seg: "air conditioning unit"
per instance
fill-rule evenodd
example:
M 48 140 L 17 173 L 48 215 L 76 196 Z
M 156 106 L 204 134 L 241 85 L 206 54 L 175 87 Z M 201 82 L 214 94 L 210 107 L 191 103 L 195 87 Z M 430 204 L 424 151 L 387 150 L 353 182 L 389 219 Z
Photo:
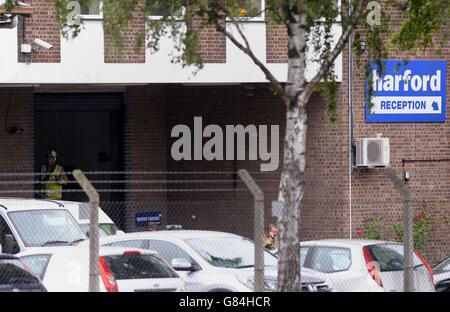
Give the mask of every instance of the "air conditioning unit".
M 357 141 L 356 160 L 356 165 L 359 167 L 385 167 L 389 166 L 390 162 L 390 153 L 389 138 L 384 138 L 379 137 L 375 138 L 362 138 Z

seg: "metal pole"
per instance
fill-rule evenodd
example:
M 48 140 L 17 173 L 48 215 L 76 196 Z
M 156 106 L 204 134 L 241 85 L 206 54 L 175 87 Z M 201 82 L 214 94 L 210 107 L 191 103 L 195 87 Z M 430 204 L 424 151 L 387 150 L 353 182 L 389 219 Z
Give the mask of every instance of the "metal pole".
M 264 228 L 264 195 L 262 191 L 250 175 L 247 170 L 242 169 L 238 171 L 240 177 L 252 194 L 253 194 L 255 202 L 254 213 L 254 225 L 255 247 L 255 292 L 262 292 L 265 290 L 264 283 L 264 248 L 263 244 Z
M 411 198 L 410 196 L 405 200 L 404 209 L 404 236 L 403 240 L 404 248 L 404 292 L 414 292 L 413 265 L 413 247 L 414 249 L 413 240 L 413 214 L 412 209 Z
M 353 114 L 352 116 L 353 108 L 353 49 L 353 35 L 350 35 L 348 42 L 348 73 L 349 77 L 348 82 L 348 98 L 349 102 L 348 107 L 348 121 L 349 125 L 348 130 L 349 143 L 348 147 L 349 157 L 348 179 L 349 187 L 349 192 L 348 196 L 349 202 L 349 238 L 352 239 L 352 178 L 353 154 L 352 150 L 353 146 Z M 352 6 L 350 1 L 349 3 L 348 12 L 350 17 L 352 13 Z
M 86 177 L 81 170 L 77 169 L 73 171 L 73 175 L 82 188 L 89 198 L 90 212 L 89 246 L 90 250 L 89 257 L 89 292 L 99 292 L 99 243 L 98 218 L 99 194 Z
M 394 185 L 399 191 L 402 197 L 403 203 L 403 252 L 404 256 L 403 271 L 403 284 L 404 292 L 414 292 L 413 277 L 413 222 L 412 201 L 412 197 L 409 189 L 400 178 L 399 179 L 394 170 L 389 167 L 386 172 L 389 178 Z

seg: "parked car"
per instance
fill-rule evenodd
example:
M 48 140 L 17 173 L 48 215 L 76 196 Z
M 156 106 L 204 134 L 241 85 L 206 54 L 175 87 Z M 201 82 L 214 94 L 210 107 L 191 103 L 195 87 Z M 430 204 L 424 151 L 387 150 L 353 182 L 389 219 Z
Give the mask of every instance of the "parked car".
M 87 237 L 71 214 L 62 204 L 49 200 L 26 199 L 10 198 L 0 198 L 0 252 L 13 254 L 30 249 L 52 246 L 74 245 L 82 241 L 87 239 Z
M 350 292 L 355 291 L 373 292 L 388 291 L 403 291 L 403 245 L 387 241 L 365 240 L 338 239 L 334 240 L 322 240 L 301 242 L 301 266 L 319 271 L 328 275 L 331 280 L 336 291 Z M 414 263 L 414 287 L 416 291 L 429 292 L 434 291 L 433 278 L 433 272 L 426 260 L 415 250 L 413 259 Z
M 0 254 L 0 292 L 46 292 L 46 289 L 37 276 L 36 276 L 23 264 L 21 260 L 14 256 L 10 255 Z
M 131 248 L 107 247 L 101 247 L 99 251 L 99 279 L 100 291 L 105 292 L 162 292 L 185 291 L 185 283 L 170 265 L 163 260 L 156 252 Z M 24 252 L 17 255 L 42 281 L 49 292 L 87 292 L 89 288 L 89 248 L 81 247 L 77 248 L 71 247 L 49 247 Z
M 442 261 L 433 268 L 434 276 L 435 289 L 439 292 L 450 292 L 450 257 Z
M 89 235 L 90 217 L 90 207 L 87 203 L 68 201 L 62 201 L 58 200 L 57 202 L 64 206 L 70 212 L 82 229 L 84 233 L 88 236 Z M 99 206 L 98 212 L 99 228 L 99 232 L 101 236 L 120 234 L 124 233 L 103 210 Z
M 221 232 L 177 230 L 175 231 L 165 231 L 130 233 L 100 238 L 100 244 L 108 246 L 120 246 L 132 248 L 141 248 L 155 250 L 170 263 L 185 280 L 188 291 L 211 292 L 223 291 L 244 292 L 254 291 L 254 243 L 250 240 L 238 235 Z M 332 285 L 326 275 L 309 269 L 302 269 L 302 286 L 305 291 L 332 291 Z M 275 291 L 277 286 L 277 258 L 268 251 L 264 251 L 265 277 L 265 291 Z

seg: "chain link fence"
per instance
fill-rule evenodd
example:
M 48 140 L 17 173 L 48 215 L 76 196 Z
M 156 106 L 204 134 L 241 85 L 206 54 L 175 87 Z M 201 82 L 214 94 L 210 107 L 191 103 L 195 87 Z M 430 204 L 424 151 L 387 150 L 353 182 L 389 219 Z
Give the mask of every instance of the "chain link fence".
M 62 198 L 46 198 L 43 188 L 48 182 L 47 175 L 39 173 L 0 173 L 0 243 L 3 254 L 0 259 L 0 289 L 32 291 L 198 291 L 277 291 L 278 240 L 270 238 L 269 231 L 276 236 L 276 228 L 266 226 L 275 221 L 271 214 L 271 197 L 264 198 L 263 189 L 278 182 L 260 172 L 250 172 L 245 182 L 241 172 L 83 172 L 99 196 L 98 209 L 98 227 L 91 226 L 93 201 L 71 172 L 62 173 L 67 177 L 61 188 Z M 363 240 L 327 240 L 301 243 L 302 291 L 403 291 L 403 246 L 393 241 L 401 241 L 402 225 L 384 224 L 378 216 L 360 221 L 354 238 Z M 430 265 L 438 262 L 429 260 L 433 249 L 425 240 L 413 255 L 413 291 L 435 291 L 435 283 L 440 291 L 446 291 L 450 277 L 438 276 L 450 270 L 450 264 L 443 262 L 434 274 Z M 421 203 L 414 201 L 415 225 L 422 220 Z M 386 239 L 394 243 L 369 242 L 365 239 Z M 417 242 L 422 238 L 414 237 Z

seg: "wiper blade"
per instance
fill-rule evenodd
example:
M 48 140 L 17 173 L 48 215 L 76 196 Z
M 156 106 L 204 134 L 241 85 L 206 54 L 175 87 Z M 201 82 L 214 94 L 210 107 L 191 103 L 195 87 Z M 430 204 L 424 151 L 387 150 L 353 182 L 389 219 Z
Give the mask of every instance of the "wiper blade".
M 87 239 L 82 239 L 84 238 L 80 239 L 77 239 L 69 243 L 72 245 L 73 245 L 86 240 Z
M 245 268 L 250 268 L 256 266 L 254 265 L 241 265 L 243 266 L 240 266 L 234 267 L 238 269 Z
M 60 241 L 57 240 L 53 241 L 49 241 L 45 242 L 42 246 L 45 246 L 57 244 L 69 244 L 69 242 L 67 241 Z

